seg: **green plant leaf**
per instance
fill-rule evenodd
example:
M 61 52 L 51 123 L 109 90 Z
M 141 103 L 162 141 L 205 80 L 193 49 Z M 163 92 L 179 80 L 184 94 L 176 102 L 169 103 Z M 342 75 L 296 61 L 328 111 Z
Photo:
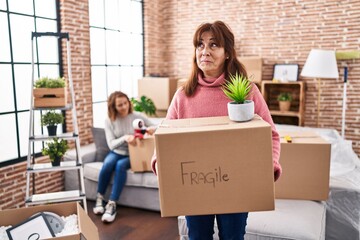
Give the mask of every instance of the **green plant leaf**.
M 63 123 L 64 119 L 63 115 L 61 113 L 57 113 L 53 110 L 50 110 L 41 116 L 41 125 L 44 126 L 54 126 Z
M 59 140 L 58 138 L 52 138 L 54 139 L 50 142 L 46 143 L 46 148 L 45 146 L 42 150 L 42 154 L 44 155 L 48 155 L 52 162 L 56 157 L 62 157 L 68 149 L 67 141 L 63 139 Z
M 131 98 L 131 101 L 133 105 L 134 110 L 139 112 L 143 112 L 148 115 L 153 116 L 151 115 L 156 115 L 156 108 L 154 102 L 149 98 L 145 96 L 141 96 L 140 99 Z
M 230 80 L 226 81 L 222 88 L 223 91 L 226 96 L 230 99 L 237 103 L 241 104 L 245 102 L 248 99 L 252 86 L 251 82 L 244 76 L 237 73 L 235 75 L 231 75 L 229 76 Z
M 290 101 L 290 102 L 292 101 L 292 97 L 291 93 L 287 92 L 282 92 L 284 93 L 280 93 L 277 98 L 278 101 Z
M 43 77 L 35 81 L 34 86 L 36 88 L 61 88 L 65 87 L 65 79 L 61 77 L 55 78 Z

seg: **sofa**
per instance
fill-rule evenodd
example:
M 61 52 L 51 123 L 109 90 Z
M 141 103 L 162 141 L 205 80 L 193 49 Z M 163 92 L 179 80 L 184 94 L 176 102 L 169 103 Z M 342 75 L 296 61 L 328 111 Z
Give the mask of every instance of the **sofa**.
M 329 141 L 332 145 L 331 156 L 330 188 L 329 199 L 325 202 L 321 202 L 301 200 L 288 200 L 276 199 L 275 211 L 265 212 L 254 212 L 249 214 L 246 239 L 325 239 L 340 239 L 344 240 L 351 239 L 360 239 L 360 191 L 360 166 L 358 158 L 351 148 L 351 143 L 342 139 L 335 130 L 297 127 L 293 126 L 277 125 L 277 129 L 300 131 L 314 131 Z M 127 181 L 122 194 L 117 203 L 121 205 L 151 210 L 160 211 L 157 177 L 151 172 L 135 173 L 128 169 Z M 95 201 L 98 175 L 102 165 L 102 160 L 108 151 L 106 143 L 104 130 L 100 128 L 92 128 L 94 143 L 81 147 L 81 153 L 84 166 L 84 180 L 87 198 Z M 65 171 L 65 190 L 77 189 L 78 180 L 77 171 Z M 187 240 L 186 222 L 184 216 L 178 216 L 178 222 L 180 239 Z M 72 149 L 65 154 L 65 161 L 74 159 L 76 150 Z M 214 232 L 217 233 L 217 227 L 215 226 Z M 106 197 L 110 196 L 108 190 Z
M 160 206 L 159 202 L 157 177 L 152 172 L 136 173 L 129 170 L 127 172 L 127 180 L 122 193 L 117 203 L 120 205 L 145 209 L 149 210 L 160 211 Z M 82 146 L 80 151 L 84 167 L 84 181 L 86 198 L 92 200 L 96 199 L 98 180 L 99 172 L 102 166 L 102 162 L 104 158 L 109 150 L 106 142 L 104 129 L 100 128 L 92 128 L 94 143 L 84 146 Z M 71 171 L 65 171 L 65 191 L 78 189 L 79 179 L 77 171 Z M 64 157 L 64 161 L 73 161 L 76 157 L 75 149 L 67 151 Z M 109 187 L 105 195 L 105 199 L 108 199 L 111 187 Z M 111 184 L 112 186 L 113 179 L 111 179 Z

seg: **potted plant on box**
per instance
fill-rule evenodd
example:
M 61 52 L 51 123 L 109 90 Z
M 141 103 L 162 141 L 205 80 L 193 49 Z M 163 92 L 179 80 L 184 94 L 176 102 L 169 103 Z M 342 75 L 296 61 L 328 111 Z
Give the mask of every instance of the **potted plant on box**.
M 131 97 L 131 102 L 133 105 L 135 111 L 142 112 L 150 116 L 156 116 L 156 107 L 153 101 L 149 98 L 145 96 L 141 96 L 140 99 L 132 98 Z
M 57 127 L 58 124 L 62 124 L 64 120 L 64 118 L 62 114 L 61 113 L 57 113 L 53 110 L 50 110 L 45 113 L 45 114 L 41 116 L 41 125 L 47 127 L 49 137 L 50 136 L 54 136 L 56 135 Z
M 252 119 L 254 115 L 254 103 L 252 100 L 248 100 L 251 91 L 252 85 L 249 79 L 242 75 L 237 74 L 233 75 L 230 75 L 230 79 L 226 82 L 222 88 L 223 91 L 228 98 L 232 100 L 232 102 L 229 102 L 227 106 L 228 108 L 228 112 L 230 120 L 241 122 L 244 121 L 248 121 Z
M 48 155 L 50 159 L 53 166 L 59 166 L 60 164 L 60 162 L 63 156 L 68 149 L 68 147 L 67 142 L 63 139 L 59 140 L 58 138 L 54 138 L 51 142 L 46 143 L 46 147 L 42 149 L 42 154 L 44 155 Z
M 279 103 L 279 107 L 280 111 L 289 111 L 291 105 L 292 97 L 291 93 L 287 92 L 284 92 L 279 94 L 277 99 Z
M 35 81 L 34 86 L 33 92 L 34 100 L 34 106 L 37 107 L 64 107 L 66 104 L 66 98 L 65 83 L 65 79 L 60 77 L 56 78 L 43 77 Z

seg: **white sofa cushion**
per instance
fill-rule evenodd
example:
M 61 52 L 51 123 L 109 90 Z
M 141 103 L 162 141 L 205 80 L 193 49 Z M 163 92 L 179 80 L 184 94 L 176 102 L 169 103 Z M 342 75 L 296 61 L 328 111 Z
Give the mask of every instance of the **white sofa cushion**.
M 282 240 L 286 239 L 291 240 L 297 239 L 306 240 L 325 240 L 326 208 L 324 202 L 320 202 L 301 200 L 276 200 L 276 207 L 275 211 L 253 212 L 249 213 L 247 223 L 245 239 L 248 240 Z M 186 226 L 186 220 L 184 216 L 178 216 L 178 222 L 179 232 L 181 240 L 187 240 L 188 230 Z M 215 221 L 214 235 L 214 239 L 219 239 L 217 226 Z

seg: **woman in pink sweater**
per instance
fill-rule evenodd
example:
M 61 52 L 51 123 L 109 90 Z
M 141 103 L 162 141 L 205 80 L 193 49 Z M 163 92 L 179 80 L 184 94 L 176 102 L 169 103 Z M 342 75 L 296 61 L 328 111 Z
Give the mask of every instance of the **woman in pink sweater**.
M 193 41 L 194 47 L 193 67 L 191 75 L 183 87 L 176 92 L 169 107 L 166 118 L 171 119 L 193 118 L 217 116 L 228 116 L 227 104 L 230 100 L 226 97 L 221 88 L 224 83 L 229 79 L 229 75 L 237 73 L 247 76 L 246 71 L 241 63 L 237 60 L 237 56 L 234 44 L 235 42 L 233 34 L 227 25 L 220 21 L 212 23 L 206 23 L 199 26 L 194 35 Z M 201 215 L 202 216 L 186 216 L 190 240 L 207 239 L 212 239 L 214 231 L 214 219 L 216 218 L 219 230 L 219 235 L 220 239 L 243 239 L 245 234 L 245 230 L 248 213 L 235 213 L 233 214 Z M 273 158 L 274 172 L 274 179 L 277 180 L 281 174 L 281 167 L 279 163 L 280 141 L 268 108 L 261 94 L 255 84 L 252 84 L 251 100 L 253 100 L 255 105 L 255 112 L 271 125 L 272 129 Z M 152 163 L 153 170 L 156 174 L 157 169 L 156 156 L 154 155 Z

